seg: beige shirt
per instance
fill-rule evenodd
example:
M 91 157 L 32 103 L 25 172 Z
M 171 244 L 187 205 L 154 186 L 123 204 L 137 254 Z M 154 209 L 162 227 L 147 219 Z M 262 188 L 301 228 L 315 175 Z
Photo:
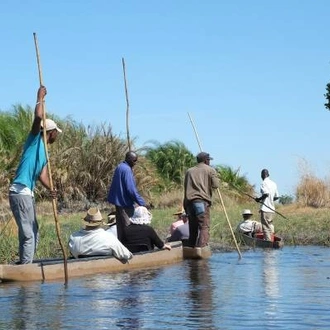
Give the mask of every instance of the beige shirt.
M 210 166 L 204 163 L 200 163 L 195 166 L 187 170 L 185 177 L 184 184 L 185 201 L 200 200 L 206 201 L 211 204 L 212 198 L 212 190 L 219 187 L 219 181 L 217 173 L 215 169 Z

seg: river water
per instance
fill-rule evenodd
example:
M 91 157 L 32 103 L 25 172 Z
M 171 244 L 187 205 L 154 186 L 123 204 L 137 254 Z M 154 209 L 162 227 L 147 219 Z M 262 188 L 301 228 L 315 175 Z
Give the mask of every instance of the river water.
M 101 275 L 79 279 L 70 279 L 67 288 L 60 282 L 44 283 L 12 284 L 8 283 L 0 284 L 0 329 L 188 329 L 330 329 L 330 248 L 308 246 L 306 247 L 285 247 L 281 250 L 249 250 L 242 253 L 243 257 L 240 261 L 236 252 L 214 253 L 209 260 L 188 260 L 171 266 L 119 274 Z

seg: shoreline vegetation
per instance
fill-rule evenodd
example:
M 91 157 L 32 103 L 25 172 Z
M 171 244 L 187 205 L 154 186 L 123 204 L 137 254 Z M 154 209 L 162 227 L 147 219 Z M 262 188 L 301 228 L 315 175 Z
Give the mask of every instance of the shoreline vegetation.
M 277 211 L 284 215 L 286 219 L 277 214 L 274 221 L 276 233 L 284 239 L 285 246 L 309 245 L 315 245 L 329 247 L 330 243 L 329 218 L 329 210 L 325 208 L 302 207 L 296 204 L 278 206 Z M 62 252 L 60 248 L 55 228 L 54 218 L 50 202 L 44 202 L 38 206 L 39 218 L 39 230 L 40 236 L 39 243 L 35 259 L 62 257 Z M 235 246 L 227 220 L 220 204 L 216 203 L 211 210 L 211 231 L 210 245 L 213 251 L 235 251 Z M 0 228 L 1 241 L 0 248 L 0 263 L 10 263 L 18 260 L 18 248 L 17 227 L 14 219 L 10 218 L 6 221 L 0 221 Z M 58 219 L 60 223 L 61 233 L 61 239 L 65 246 L 68 256 L 70 256 L 67 246 L 70 234 L 82 227 L 82 218 L 86 212 L 69 212 L 65 211 L 58 213 Z M 174 220 L 173 213 L 178 210 L 174 208 L 168 208 L 164 209 L 153 209 L 152 212 L 153 217 L 151 225 L 155 228 L 161 238 L 165 239 L 169 231 L 170 225 Z M 235 232 L 236 227 L 241 220 L 241 211 L 245 208 L 250 208 L 254 214 L 254 219 L 259 221 L 258 214 L 258 203 L 249 203 L 240 205 L 235 204 L 229 205 L 226 209 L 232 228 Z M 101 211 L 105 220 L 109 210 L 105 208 Z M 245 246 L 238 241 L 241 251 L 251 248 Z
M 128 149 L 127 141 L 120 136 L 113 134 L 111 125 L 107 123 L 96 126 L 85 126 L 69 118 L 61 119 L 49 114 L 49 118 L 55 119 L 63 131 L 58 140 L 50 149 L 50 161 L 54 186 L 57 191 L 57 208 L 61 234 L 61 240 L 67 250 L 67 244 L 70 234 L 81 227 L 81 219 L 89 207 L 98 206 L 105 218 L 113 209 L 106 201 L 111 178 L 116 167 L 123 160 Z M 196 164 L 196 158 L 180 140 L 173 140 L 162 144 L 156 141 L 148 141 L 145 145 L 138 147 L 132 139 L 132 148 L 140 157 L 134 169 L 134 173 L 138 189 L 148 204 L 154 206 L 152 225 L 163 239 L 168 235 L 169 228 L 174 219 L 173 213 L 181 209 L 182 201 L 184 176 L 188 168 Z M 313 245 L 330 246 L 330 240 L 328 212 L 330 205 L 330 182 L 327 178 L 321 179 L 314 175 L 305 161 L 302 159 L 298 167 L 300 179 L 295 190 L 294 196 L 284 195 L 280 197 L 276 210 L 284 215 L 286 219 L 277 214 L 274 221 L 276 233 L 284 239 L 285 245 Z M 17 227 L 8 204 L 8 188 L 15 174 L 25 141 L 32 124 L 33 112 L 32 107 L 17 105 L 10 111 L 4 112 L 0 110 L 0 263 L 9 263 L 17 260 L 18 245 Z M 259 206 L 252 198 L 259 195 L 256 191 L 256 187 L 250 184 L 240 167 L 236 169 L 224 164 L 211 164 L 217 171 L 221 184 L 219 188 L 233 231 L 241 220 L 241 211 L 246 208 L 253 210 L 255 220 L 259 220 L 258 212 Z M 62 256 L 55 228 L 55 224 L 49 192 L 38 183 L 35 190 L 40 239 L 35 258 L 49 258 Z M 211 214 L 211 229 L 210 246 L 216 249 L 235 250 L 235 244 L 225 214 L 215 192 Z

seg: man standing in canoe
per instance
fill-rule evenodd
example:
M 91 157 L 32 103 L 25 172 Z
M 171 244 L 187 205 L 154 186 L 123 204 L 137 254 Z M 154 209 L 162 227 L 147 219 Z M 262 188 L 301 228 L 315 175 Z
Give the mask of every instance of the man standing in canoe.
M 47 164 L 47 157 L 45 149 L 43 133 L 43 124 L 42 120 L 43 116 L 43 102 L 48 90 L 42 85 L 38 90 L 33 124 L 24 146 L 22 155 L 14 179 L 11 184 L 9 190 L 9 198 L 10 206 L 18 227 L 19 241 L 19 263 L 23 264 L 32 263 L 37 246 L 38 238 L 38 224 L 36 214 L 34 195 L 34 189 L 38 178 L 44 187 L 50 190 L 50 185 Z M 52 119 L 46 119 L 46 143 L 51 144 L 55 142 L 58 133 L 63 132 Z M 57 198 L 55 190 L 50 193 L 53 198 Z
M 124 227 L 130 225 L 130 219 L 134 213 L 134 207 L 136 203 L 139 206 L 146 206 L 146 203 L 138 192 L 133 172 L 133 169 L 138 159 L 137 153 L 130 151 L 126 153 L 125 160 L 117 166 L 114 173 L 108 195 L 108 202 L 116 206 L 117 234 L 118 238 L 122 243 L 124 231 Z
M 189 246 L 194 247 L 203 247 L 208 245 L 209 240 L 210 218 L 210 208 L 212 201 L 212 190 L 219 187 L 219 181 L 216 170 L 210 166 L 210 160 L 213 160 L 207 152 L 200 152 L 197 156 L 197 165 L 187 170 L 184 182 L 184 207 L 189 219 Z
M 275 213 L 275 201 L 279 199 L 279 195 L 276 183 L 269 178 L 269 172 L 266 168 L 261 171 L 261 177 L 263 181 L 261 185 L 260 192 L 262 196 L 255 198 L 255 201 L 261 203 L 260 210 L 260 215 L 262 227 L 264 238 L 264 240 L 269 241 L 273 241 L 274 229 L 273 220 Z

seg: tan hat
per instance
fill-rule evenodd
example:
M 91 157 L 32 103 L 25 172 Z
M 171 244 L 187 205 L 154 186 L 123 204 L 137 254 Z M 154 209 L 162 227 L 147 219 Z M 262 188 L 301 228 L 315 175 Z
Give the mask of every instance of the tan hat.
M 249 210 L 251 209 L 244 209 L 242 213 L 242 215 L 253 215 L 253 213 Z
M 172 214 L 174 215 L 180 215 L 186 212 L 185 211 L 182 207 L 180 210 L 179 210 L 175 213 Z
M 95 226 L 99 226 L 103 224 L 103 218 L 101 213 L 98 208 L 94 207 L 92 207 L 87 211 L 87 215 L 83 218 L 83 221 L 85 225 L 91 227 Z

